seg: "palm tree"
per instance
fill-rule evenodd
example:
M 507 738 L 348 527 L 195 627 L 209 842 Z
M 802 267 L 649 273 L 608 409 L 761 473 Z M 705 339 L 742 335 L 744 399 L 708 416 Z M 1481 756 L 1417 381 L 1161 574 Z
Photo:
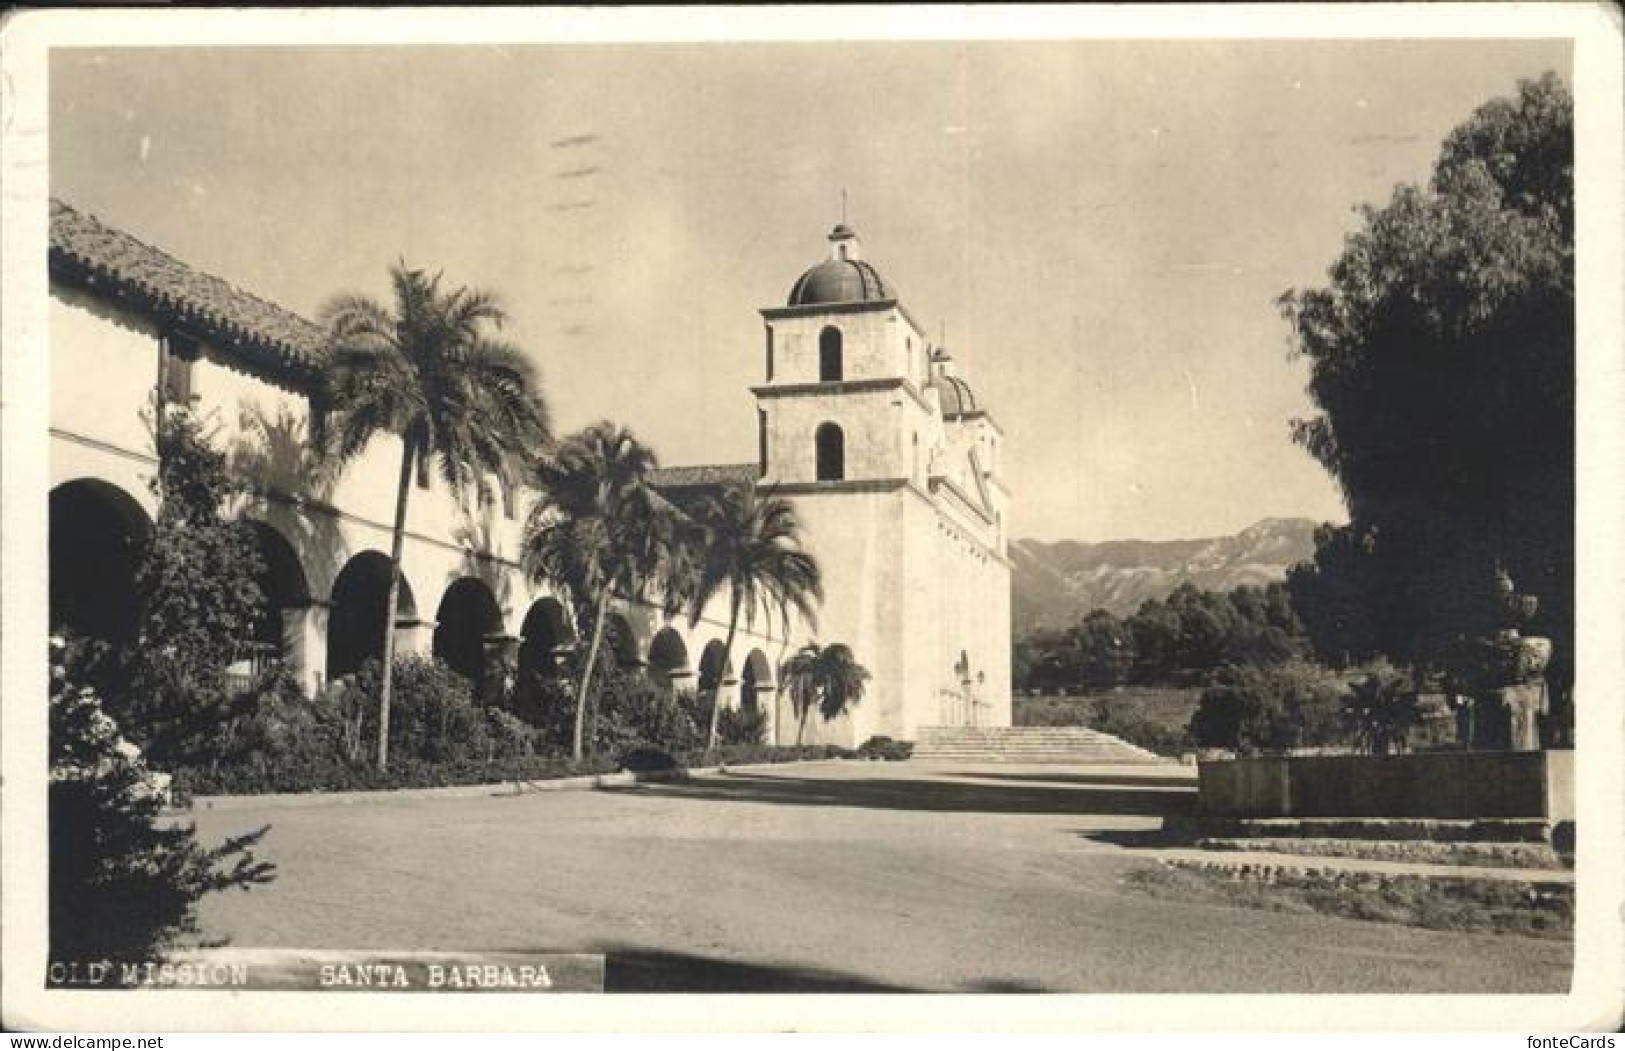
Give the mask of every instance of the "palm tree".
M 425 479 L 431 463 L 458 498 L 471 486 L 487 496 L 489 474 L 513 479 L 521 462 L 550 440 L 549 419 L 532 364 L 517 347 L 487 337 L 486 327 L 500 328 L 506 317 L 491 293 L 460 287 L 443 292 L 440 275 L 407 268 L 403 261 L 390 267 L 394 309 L 362 296 L 346 295 L 333 299 L 322 312 L 330 343 L 325 376 L 326 395 L 335 414 L 330 435 L 337 455 L 346 463 L 358 456 L 378 433 L 398 435 L 401 453 L 391 540 L 391 576 L 384 617 L 377 766 L 387 768 L 394 636 L 404 532 L 414 473 Z
M 796 746 L 802 745 L 807 716 L 816 704 L 824 721 L 831 721 L 839 717 L 862 699 L 870 673 L 856 661 L 849 647 L 840 643 L 821 648 L 815 643 L 807 643 L 786 662 L 780 672 L 780 686 L 787 691 L 798 718 Z
M 684 597 L 689 607 L 691 625 L 696 623 L 711 600 L 725 591 L 728 595 L 729 619 L 723 654 L 724 675 L 732 662 L 732 647 L 742 612 L 748 628 L 761 610 L 770 617 L 776 609 L 786 630 L 792 609 L 811 623 L 816 623 L 816 603 L 823 598 L 817 561 L 801 548 L 801 527 L 791 502 L 770 492 L 760 493 L 750 483 L 728 483 L 693 500 L 688 513 L 697 527 L 703 548 L 694 561 L 694 575 Z M 720 703 L 713 703 L 706 749 L 707 756 L 714 750 L 718 735 Z
M 583 730 L 590 687 L 604 635 L 609 603 L 617 595 L 632 602 L 642 600 L 654 584 L 666 577 L 678 526 L 675 510 L 645 482 L 647 474 L 657 466 L 656 455 L 627 429 L 602 420 L 563 440 L 550 456 L 540 460 L 535 473 L 540 495 L 527 520 L 521 558 L 523 569 L 533 581 L 549 583 L 570 594 L 579 610 L 591 609 L 593 627 L 585 664 L 578 683 L 573 735 L 573 755 L 578 762 L 583 756 Z

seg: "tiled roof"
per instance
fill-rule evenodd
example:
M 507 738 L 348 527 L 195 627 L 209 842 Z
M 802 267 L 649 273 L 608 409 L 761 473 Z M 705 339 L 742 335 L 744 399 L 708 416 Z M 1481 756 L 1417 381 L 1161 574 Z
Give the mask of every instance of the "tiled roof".
M 700 465 L 660 468 L 650 472 L 647 477 L 650 484 L 659 489 L 673 489 L 720 485 L 729 482 L 755 483 L 760 478 L 760 468 L 755 462 L 746 464 Z
M 190 266 L 124 232 L 111 227 L 57 199 L 51 199 L 50 265 L 53 276 L 116 292 L 145 311 L 197 335 L 221 351 L 236 352 L 252 362 L 305 375 L 313 373 L 323 354 L 324 339 L 321 328 L 307 319 Z

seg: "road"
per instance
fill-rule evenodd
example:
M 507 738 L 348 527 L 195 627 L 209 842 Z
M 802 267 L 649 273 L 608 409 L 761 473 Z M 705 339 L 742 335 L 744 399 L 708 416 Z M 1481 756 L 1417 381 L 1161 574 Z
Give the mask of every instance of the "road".
M 241 947 L 605 952 L 611 990 L 1077 992 L 1556 992 L 1568 988 L 1571 948 L 1566 942 L 1430 931 L 1377 923 L 1154 898 L 1123 885 L 1124 873 L 1149 863 L 1134 853 L 1133 840 L 1194 801 L 1192 774 L 1179 768 L 929 767 L 919 764 L 831 763 L 739 771 L 680 784 L 461 799 L 401 800 L 198 813 L 198 829 L 207 843 L 269 822 L 262 852 L 279 866 L 271 886 L 210 896 L 200 911 L 205 930 Z

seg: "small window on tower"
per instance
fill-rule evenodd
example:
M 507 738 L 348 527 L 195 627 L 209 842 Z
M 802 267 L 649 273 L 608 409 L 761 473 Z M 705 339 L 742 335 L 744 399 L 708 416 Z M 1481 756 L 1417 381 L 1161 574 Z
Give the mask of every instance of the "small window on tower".
M 837 382 L 843 379 L 843 337 L 841 331 L 832 325 L 822 329 L 819 339 L 819 378 L 821 382 Z
M 768 451 L 767 415 L 764 410 L 758 409 L 759 474 L 764 478 L 767 472 Z
M 844 435 L 840 427 L 832 422 L 820 425 L 815 434 L 816 454 L 816 477 L 818 481 L 839 481 L 844 479 Z

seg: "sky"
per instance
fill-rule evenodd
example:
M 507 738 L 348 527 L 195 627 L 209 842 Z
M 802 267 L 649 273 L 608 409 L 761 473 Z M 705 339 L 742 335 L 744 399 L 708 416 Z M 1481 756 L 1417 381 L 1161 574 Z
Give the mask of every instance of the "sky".
M 386 269 L 396 258 L 499 293 L 511 316 L 505 334 L 534 355 L 561 434 L 606 416 L 627 423 L 670 464 L 752 461 L 757 454 L 752 386 L 763 376 L 761 308 L 782 305 L 797 275 L 827 255 L 826 232 L 843 214 L 912 315 L 945 345 L 1004 431 L 1012 536 L 1050 540 L 1163 539 L 1226 535 L 1265 517 L 1345 518 L 1336 484 L 1289 438 L 1290 419 L 1314 412 L 1274 300 L 1287 289 L 1321 285 L 1363 203 L 1384 203 L 1397 183 L 1425 180 L 1443 137 L 1483 103 L 1550 68 L 1570 80 L 1566 41 L 1048 41 L 134 49 L 53 51 L 49 132 L 52 193 L 198 267 L 310 317 L 335 293 L 387 294 Z

